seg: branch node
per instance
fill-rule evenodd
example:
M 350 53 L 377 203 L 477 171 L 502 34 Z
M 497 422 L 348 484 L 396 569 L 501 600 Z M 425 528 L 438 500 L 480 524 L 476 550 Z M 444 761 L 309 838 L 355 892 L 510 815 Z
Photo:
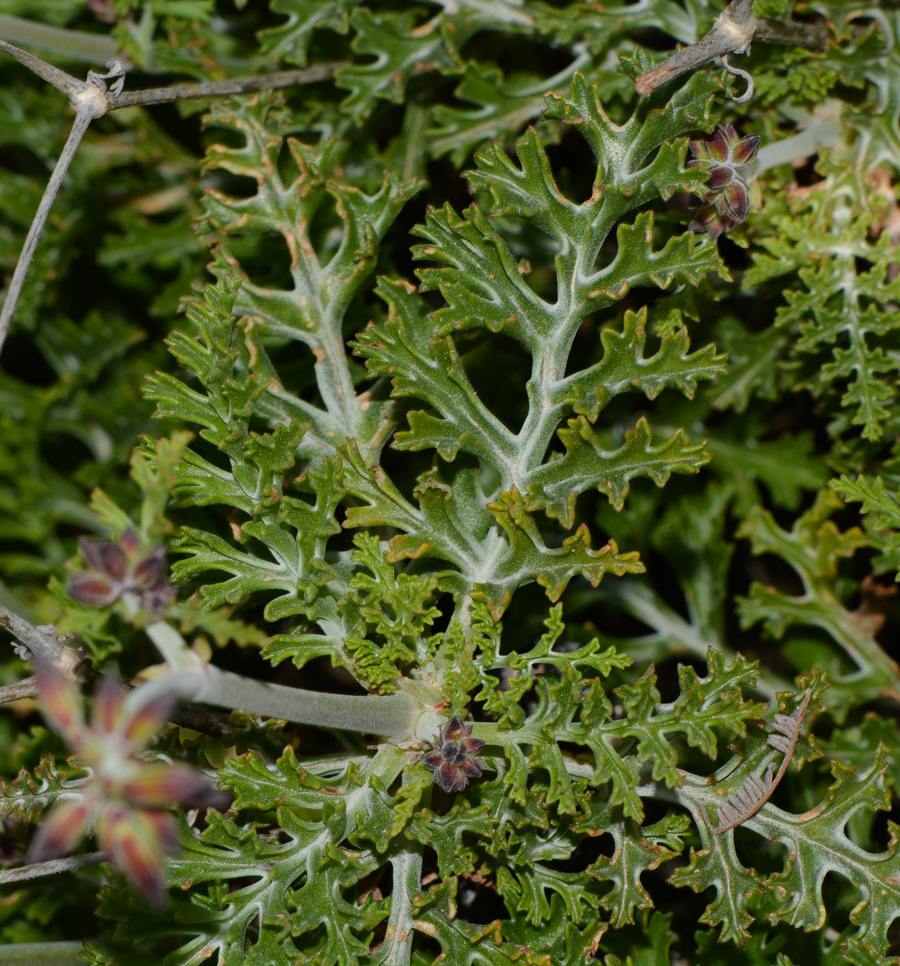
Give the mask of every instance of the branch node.
M 113 100 L 121 94 L 124 86 L 125 72 L 119 60 L 114 60 L 107 63 L 107 74 L 101 74 L 89 69 L 87 76 L 88 83 L 70 99 L 77 112 L 85 111 L 89 113 L 92 118 L 100 117 L 111 109 Z M 110 85 L 106 84 L 110 80 L 114 82 Z

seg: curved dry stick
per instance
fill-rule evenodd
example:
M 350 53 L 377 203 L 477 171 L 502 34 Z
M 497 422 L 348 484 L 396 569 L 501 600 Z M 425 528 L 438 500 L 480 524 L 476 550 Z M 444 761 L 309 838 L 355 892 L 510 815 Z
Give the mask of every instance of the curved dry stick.
M 828 29 L 821 25 L 800 23 L 755 17 L 753 13 L 753 0 L 734 0 L 718 17 L 710 31 L 696 43 L 677 51 L 662 64 L 638 77 L 634 82 L 637 93 L 644 97 L 662 85 L 688 71 L 698 68 L 710 60 L 732 53 L 743 53 L 748 51 L 752 40 L 757 39 L 765 42 L 788 44 L 814 50 L 826 48 L 829 38 Z M 745 94 L 738 102 L 748 99 Z
M 734 0 L 716 19 L 712 28 L 700 41 L 676 52 L 662 64 L 638 77 L 634 83 L 637 93 L 644 96 L 671 80 L 715 58 L 732 52 L 743 53 L 748 49 L 756 31 L 758 22 L 753 13 L 753 0 Z
M 775 727 L 780 734 L 770 734 L 767 739 L 768 744 L 783 753 L 781 765 L 773 777 L 771 765 L 762 780 L 751 774 L 740 789 L 723 804 L 719 806 L 719 818 L 726 823 L 712 830 L 714 835 L 722 834 L 742 824 L 758 812 L 769 799 L 786 772 L 801 732 L 803 720 L 812 694 L 808 689 L 802 703 L 791 715 L 775 714 Z

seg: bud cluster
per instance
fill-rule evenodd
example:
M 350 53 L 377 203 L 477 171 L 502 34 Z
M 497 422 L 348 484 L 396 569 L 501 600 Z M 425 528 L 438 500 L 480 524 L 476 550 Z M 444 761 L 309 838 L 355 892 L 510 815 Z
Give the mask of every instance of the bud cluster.
M 718 126 L 710 136 L 690 140 L 690 147 L 693 158 L 687 162 L 687 167 L 700 169 L 707 173 L 705 204 L 697 213 L 689 227 L 692 232 L 708 232 L 713 239 L 747 219 L 751 207 L 761 207 L 761 198 L 758 183 L 752 179 L 749 166 L 756 157 L 760 143 L 760 135 L 748 135 L 739 139 L 732 124 Z
M 161 614 L 175 595 L 165 573 L 165 547 L 160 545 L 142 555 L 139 540 L 134 528 L 129 527 L 118 542 L 80 539 L 80 547 L 89 569 L 73 575 L 68 582 L 67 591 L 70 597 L 82 603 L 97 607 L 108 607 L 128 591 L 140 597 L 141 607 L 153 614 Z

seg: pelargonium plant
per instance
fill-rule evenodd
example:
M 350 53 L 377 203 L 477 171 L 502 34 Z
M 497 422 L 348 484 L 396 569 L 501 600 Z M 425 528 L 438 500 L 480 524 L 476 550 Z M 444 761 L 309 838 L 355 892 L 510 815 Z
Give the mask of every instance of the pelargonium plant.
M 580 0 L 15 1 L 0 20 L 0 549 L 0 623 L 12 640 L 0 685 L 0 963 L 322 966 L 659 966 L 898 965 L 900 858 L 893 791 L 900 747 L 896 576 L 900 573 L 897 342 L 900 325 L 900 14 L 887 4 L 762 0 L 596 3 Z

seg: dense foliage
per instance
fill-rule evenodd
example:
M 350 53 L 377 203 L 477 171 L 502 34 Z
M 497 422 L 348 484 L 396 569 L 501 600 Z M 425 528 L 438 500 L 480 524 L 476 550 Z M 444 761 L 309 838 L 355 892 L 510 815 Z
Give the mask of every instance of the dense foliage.
M 46 955 L 97 966 L 900 963 L 900 854 L 890 819 L 899 752 L 900 675 L 893 647 L 900 570 L 900 16 L 894 4 L 757 0 L 755 14 L 827 32 L 827 47 L 757 42 L 730 62 L 751 72 L 754 89 L 716 64 L 705 64 L 641 98 L 633 82 L 681 44 L 697 42 L 723 9 L 702 0 L 5 0 L 0 35 L 82 76 L 104 50 L 129 61 L 125 90 L 333 64 L 333 77 L 281 90 L 112 112 L 92 125 L 52 211 L 0 367 L 0 605 L 37 625 L 52 624 L 90 663 L 81 667 L 93 720 L 84 725 L 79 699 L 44 693 L 46 728 L 32 700 L 11 703 L 0 717 L 0 963 L 41 941 Z M 163 691 L 173 670 L 182 698 L 217 707 L 157 728 L 122 761 L 153 773 L 157 798 L 189 799 L 193 781 L 228 793 L 213 808 L 179 807 L 177 846 L 148 888 L 126 857 L 125 815 L 144 823 L 145 873 L 160 816 L 147 788 L 116 786 L 117 805 L 82 811 L 111 859 L 13 883 L 2 876 L 35 860 L 33 834 L 52 812 L 109 792 L 95 747 L 110 686 L 93 700 L 83 668 Z M 0 63 L 0 272 L 9 275 L 68 127 L 64 99 L 11 60 Z M 0 686 L 31 674 L 8 647 Z M 175 593 L 160 572 L 165 544 Z

